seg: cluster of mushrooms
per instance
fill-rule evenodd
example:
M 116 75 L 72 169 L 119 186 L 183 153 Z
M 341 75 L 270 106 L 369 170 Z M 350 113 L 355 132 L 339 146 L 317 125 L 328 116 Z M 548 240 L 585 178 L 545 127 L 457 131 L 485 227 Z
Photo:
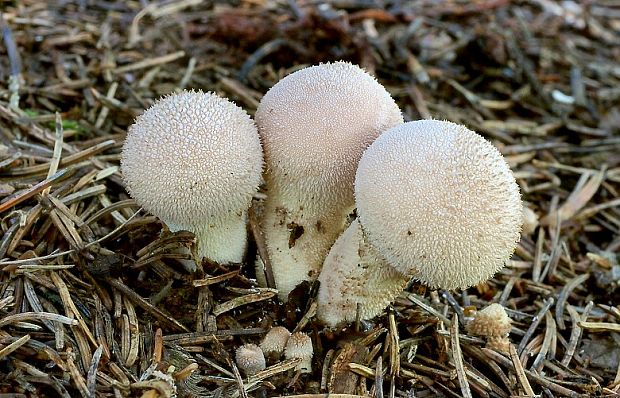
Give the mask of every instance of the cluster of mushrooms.
M 330 328 L 357 319 L 369 319 L 378 315 L 414 278 L 433 287 L 447 289 L 466 288 L 487 279 L 504 266 L 519 240 L 523 212 L 518 186 L 505 160 L 493 145 L 466 127 L 446 121 L 423 120 L 404 123 L 401 111 L 385 88 L 361 68 L 343 61 L 302 68 L 279 81 L 262 98 L 253 121 L 243 109 L 213 93 L 186 91 L 162 98 L 142 114 L 129 129 L 120 162 L 129 194 L 145 209 L 160 218 L 171 231 L 188 230 L 196 235 L 198 255 L 219 263 L 240 263 L 247 249 L 247 212 L 260 186 L 264 184 L 265 198 L 259 217 L 276 286 L 283 301 L 300 282 L 320 280 L 317 317 Z M 265 284 L 263 261 L 256 261 L 258 283 Z
M 245 344 L 236 349 L 235 358 L 237 365 L 246 376 L 252 376 L 266 368 L 267 363 L 273 363 L 278 362 L 282 355 L 287 359 L 298 359 L 300 360 L 295 369 L 301 373 L 310 373 L 312 369 L 313 348 L 311 338 L 307 335 L 301 332 L 290 333 L 284 326 L 277 326 L 270 329 L 259 345 L 253 344 Z

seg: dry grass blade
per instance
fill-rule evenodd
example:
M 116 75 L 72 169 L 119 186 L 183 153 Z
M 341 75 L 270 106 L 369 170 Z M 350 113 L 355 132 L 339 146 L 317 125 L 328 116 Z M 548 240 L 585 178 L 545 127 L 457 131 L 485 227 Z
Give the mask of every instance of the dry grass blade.
M 241 306 L 250 304 L 261 301 L 270 299 L 277 295 L 278 290 L 267 288 L 258 288 L 256 293 L 253 293 L 238 297 L 231 300 L 218 305 L 213 310 L 213 314 L 217 316 Z
M 60 171 L 48 178 L 40 182 L 32 187 L 10 199 L 1 204 L 0 205 L 0 213 L 4 212 L 9 209 L 31 198 L 37 194 L 44 191 L 44 190 L 63 179 L 72 174 L 73 170 L 66 169 Z
M 521 387 L 527 396 L 531 396 L 535 395 L 533 390 L 527 379 L 526 375 L 520 360 L 517 354 L 517 351 L 512 343 L 509 347 L 510 352 L 509 352 L 511 360 L 515 370 L 517 379 Z
M 456 313 L 452 319 L 452 323 L 450 327 L 450 331 L 452 355 L 453 360 L 455 364 L 458 379 L 461 389 L 462 395 L 467 398 L 471 398 L 472 395 L 463 362 L 463 357 L 459 340 L 459 323 Z
M 61 315 L 51 313 L 41 312 L 24 312 L 5 316 L 0 320 L 0 327 L 14 323 L 28 321 L 45 320 L 54 321 L 62 323 L 73 326 L 77 325 L 79 322 L 72 318 Z
M 30 335 L 25 335 L 20 338 L 9 344 L 0 350 L 0 359 L 1 359 L 7 356 L 25 344 L 31 339 Z

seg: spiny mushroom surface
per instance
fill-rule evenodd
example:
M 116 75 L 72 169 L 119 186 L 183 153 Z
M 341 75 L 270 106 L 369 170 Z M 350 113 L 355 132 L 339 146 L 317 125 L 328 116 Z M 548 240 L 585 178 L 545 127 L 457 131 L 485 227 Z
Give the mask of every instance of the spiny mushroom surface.
M 240 370 L 247 376 L 251 376 L 266 368 L 266 361 L 263 352 L 260 347 L 254 344 L 244 344 L 236 350 L 236 363 Z
M 370 75 L 357 66 L 342 61 L 305 68 L 285 77 L 268 91 L 259 104 L 255 118 L 265 151 L 267 196 L 263 213 L 262 226 L 277 288 L 281 299 L 286 299 L 290 291 L 302 281 L 316 279 L 323 261 L 331 246 L 345 227 L 348 214 L 354 209 L 353 183 L 356 167 L 363 151 L 385 130 L 403 122 L 401 112 L 387 91 Z
M 445 121 L 425 120 L 400 125 L 382 136 L 366 151 L 358 167 L 355 188 L 359 217 L 370 243 L 382 253 L 390 264 L 402 273 L 417 272 L 416 277 L 428 285 L 445 289 L 466 288 L 489 278 L 501 268 L 512 254 L 519 239 L 522 220 L 522 206 L 518 186 L 510 169 L 498 150 L 481 136 L 461 125 Z
M 431 286 L 445 289 L 466 288 L 489 278 L 502 267 L 512 254 L 520 235 L 522 208 L 518 186 L 507 164 L 497 149 L 482 137 L 463 126 L 443 121 L 425 120 L 402 124 L 382 134 L 363 154 L 356 173 L 355 192 L 359 221 L 363 234 L 363 245 L 371 246 L 389 265 L 407 278 L 415 278 Z M 368 279 L 369 272 L 376 272 L 370 264 L 365 264 L 366 274 L 358 276 L 359 258 L 354 255 L 345 261 L 325 262 L 322 273 L 331 274 L 353 275 L 358 279 Z M 327 313 L 331 307 L 342 307 L 351 296 L 350 287 L 356 285 L 348 279 L 341 284 L 340 295 L 331 294 L 328 302 L 318 302 L 320 315 Z M 364 307 L 381 308 L 389 303 L 396 295 L 380 304 L 375 291 L 367 290 L 367 296 L 356 299 Z M 330 287 L 323 282 L 318 293 L 321 299 L 321 291 Z
M 199 256 L 208 258 L 219 263 L 240 262 L 246 250 L 246 214 L 253 196 L 262 180 L 261 174 L 263 165 L 261 144 L 255 125 L 247 113 L 231 102 L 212 93 L 186 91 L 163 97 L 136 119 L 135 123 L 130 127 L 122 150 L 121 165 L 127 190 L 137 203 L 162 220 L 171 231 L 188 230 L 196 235 Z
M 285 327 L 281 326 L 276 326 L 271 328 L 264 338 L 260 344 L 260 346 L 264 353 L 268 356 L 279 356 L 283 353 L 291 333 Z
M 508 338 L 511 328 L 511 321 L 504 307 L 497 303 L 492 303 L 474 315 L 473 319 L 466 325 L 466 331 L 472 335 L 484 337 L 487 342 L 486 347 L 503 352 L 509 352 L 510 341 Z
M 285 348 L 285 359 L 301 358 L 302 360 L 296 369 L 301 371 L 301 373 L 311 373 L 312 371 L 313 345 L 310 337 L 301 332 L 291 333 Z
M 476 336 L 480 336 L 488 338 L 493 337 L 506 337 L 509 333 L 511 329 L 511 321 L 506 312 L 503 306 L 497 303 L 493 303 L 476 313 L 471 321 L 467 324 L 466 328 L 469 333 Z

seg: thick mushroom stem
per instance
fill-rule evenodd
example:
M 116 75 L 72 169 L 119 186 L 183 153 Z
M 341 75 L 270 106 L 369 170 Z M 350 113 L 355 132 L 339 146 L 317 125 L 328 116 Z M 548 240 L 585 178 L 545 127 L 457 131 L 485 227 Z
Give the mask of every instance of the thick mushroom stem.
M 411 277 L 400 273 L 390 266 L 380 254 L 371 246 L 367 242 L 357 218 L 338 239 L 331 249 L 324 263 L 319 279 L 320 285 L 317 302 L 317 315 L 320 321 L 331 327 L 335 327 L 342 323 L 355 321 L 358 316 L 360 320 L 370 319 L 380 314 L 383 310 L 406 286 Z
M 246 229 L 247 217 L 247 212 L 244 211 L 240 213 L 234 213 L 226 218 L 219 218 L 216 222 L 188 225 L 181 225 L 170 222 L 165 222 L 171 232 L 186 230 L 192 232 L 196 237 L 197 252 L 198 258 L 207 258 L 214 262 L 222 264 L 231 263 L 242 263 L 247 247 L 247 233 Z
M 338 236 L 345 228 L 348 215 L 353 210 L 353 206 L 325 206 L 335 199 L 322 197 L 318 194 L 313 198 L 308 198 L 288 192 L 275 182 L 268 184 L 268 199 L 266 200 L 262 225 L 266 240 L 269 242 L 269 253 L 271 262 L 277 268 L 274 274 L 274 279 L 282 300 L 286 299 L 288 294 L 299 284 L 306 280 L 315 280 L 318 276 L 324 259 L 330 247 Z M 292 267 L 288 271 L 282 267 Z

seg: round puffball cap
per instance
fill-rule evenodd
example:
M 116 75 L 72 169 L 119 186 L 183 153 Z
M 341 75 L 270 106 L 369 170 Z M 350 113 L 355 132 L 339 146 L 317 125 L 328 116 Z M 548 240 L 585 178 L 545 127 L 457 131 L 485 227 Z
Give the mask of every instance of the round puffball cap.
M 447 289 L 466 288 L 486 280 L 503 267 L 512 254 L 520 237 L 522 210 L 519 188 L 509 167 L 497 149 L 482 137 L 463 126 L 446 121 L 424 120 L 402 124 L 382 134 L 363 154 L 356 175 L 355 192 L 360 222 L 370 242 L 397 271 L 410 275 L 431 286 Z
M 267 354 L 272 352 L 280 354 L 284 351 L 288 340 L 291 333 L 285 327 L 281 326 L 276 326 L 271 328 L 264 338 L 260 344 L 261 349 Z
M 385 130 L 403 122 L 400 110 L 386 89 L 372 76 L 357 66 L 346 62 L 335 62 L 308 67 L 297 71 L 283 78 L 266 93 L 258 107 L 255 118 L 264 146 L 268 172 L 273 174 L 275 179 L 301 181 L 312 193 L 341 186 L 351 195 L 356 166 L 363 151 Z
M 236 349 L 235 357 L 237 365 L 246 375 L 253 375 L 266 368 L 266 361 L 263 352 L 260 347 L 254 344 L 246 344 Z
M 490 338 L 495 338 L 504 337 L 508 335 L 511 329 L 511 321 L 506 312 L 503 306 L 497 303 L 493 303 L 483 309 L 475 314 L 473 320 L 468 323 L 466 329 L 470 334 Z
M 142 206 L 167 224 L 185 227 L 218 220 L 246 210 L 250 205 L 252 196 L 262 181 L 262 150 L 259 137 L 254 123 L 246 112 L 231 102 L 213 93 L 185 91 L 164 97 L 156 102 L 135 120 L 134 124 L 130 126 L 121 156 L 121 165 L 125 182 L 130 195 Z

